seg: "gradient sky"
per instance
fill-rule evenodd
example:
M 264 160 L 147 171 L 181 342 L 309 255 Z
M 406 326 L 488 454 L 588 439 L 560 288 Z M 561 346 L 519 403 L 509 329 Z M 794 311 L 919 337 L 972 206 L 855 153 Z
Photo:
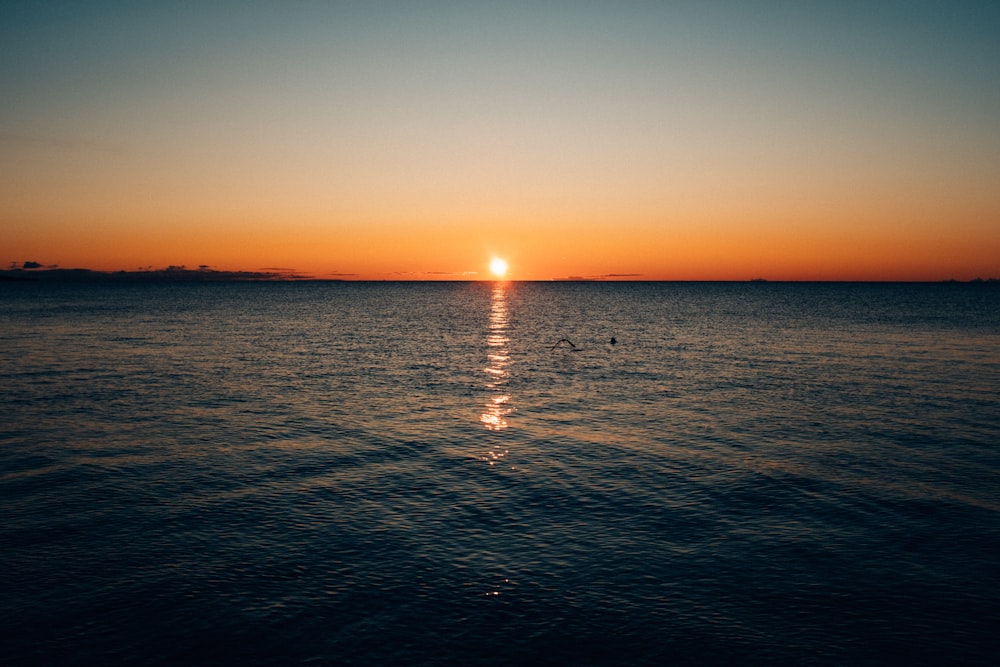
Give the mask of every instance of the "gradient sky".
M 287 267 L 310 275 L 408 279 L 487 278 L 492 255 L 508 258 L 511 279 L 545 279 L 572 276 L 656 279 L 964 279 L 1000 276 L 1000 2 L 857 1 L 629 2 L 35 2 L 0 5 L 0 261 L 114 270 L 173 264 L 235 270 Z

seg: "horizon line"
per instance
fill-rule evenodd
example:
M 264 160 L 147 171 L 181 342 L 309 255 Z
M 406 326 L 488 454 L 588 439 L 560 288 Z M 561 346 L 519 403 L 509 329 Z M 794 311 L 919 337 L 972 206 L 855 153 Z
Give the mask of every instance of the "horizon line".
M 734 278 L 717 279 L 649 278 L 636 274 L 612 274 L 596 277 L 574 276 L 530 279 L 453 277 L 449 278 L 365 278 L 355 274 L 330 274 L 319 276 L 302 274 L 293 269 L 228 270 L 216 269 L 203 265 L 196 269 L 189 269 L 183 266 L 170 266 L 158 269 L 116 270 L 111 271 L 85 268 L 65 268 L 57 266 L 29 266 L 35 263 L 24 263 L 30 265 L 0 270 L 0 279 L 4 282 L 68 282 L 99 281 L 108 282 L 131 281 L 188 282 L 353 282 L 474 283 L 553 283 L 562 282 L 583 283 L 752 283 L 843 284 L 976 284 L 1000 283 L 1000 278 L 994 277 L 961 280 L 956 278 L 922 279 L 815 279 L 811 278 L 789 279 L 772 279 L 760 277 L 742 279 Z

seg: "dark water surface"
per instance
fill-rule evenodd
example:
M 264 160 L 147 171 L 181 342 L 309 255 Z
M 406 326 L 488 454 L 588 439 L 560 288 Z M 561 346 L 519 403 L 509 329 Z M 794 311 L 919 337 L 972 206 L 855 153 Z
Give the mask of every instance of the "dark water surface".
M 990 285 L 326 283 L 139 285 L 0 284 L 0 660 L 1 664 L 359 664 L 997 664 L 1000 648 L 1000 291 Z

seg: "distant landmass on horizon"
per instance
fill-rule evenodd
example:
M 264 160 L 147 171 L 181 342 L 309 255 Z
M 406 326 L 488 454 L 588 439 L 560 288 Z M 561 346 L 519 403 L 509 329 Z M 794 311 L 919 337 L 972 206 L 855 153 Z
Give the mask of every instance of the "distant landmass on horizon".
M 311 280 L 312 276 L 302 275 L 290 269 L 263 269 L 256 271 L 235 271 L 219 270 L 206 266 L 190 269 L 184 266 L 170 266 L 158 269 L 152 268 L 127 271 L 101 271 L 84 268 L 45 267 L 33 262 L 25 262 L 23 266 L 0 271 L 0 281 L 54 281 L 65 282 L 144 281 L 230 281 L 234 280 L 261 281 Z M 325 280 L 338 280 L 331 278 Z

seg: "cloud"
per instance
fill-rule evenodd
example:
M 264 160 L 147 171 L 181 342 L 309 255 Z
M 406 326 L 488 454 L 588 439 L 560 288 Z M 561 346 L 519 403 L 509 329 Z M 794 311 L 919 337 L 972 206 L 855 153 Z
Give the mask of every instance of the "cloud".
M 612 273 L 608 274 L 604 274 L 587 276 L 573 275 L 557 279 L 555 280 L 572 281 L 599 281 L 611 279 L 640 277 L 643 274 L 635 273 Z

